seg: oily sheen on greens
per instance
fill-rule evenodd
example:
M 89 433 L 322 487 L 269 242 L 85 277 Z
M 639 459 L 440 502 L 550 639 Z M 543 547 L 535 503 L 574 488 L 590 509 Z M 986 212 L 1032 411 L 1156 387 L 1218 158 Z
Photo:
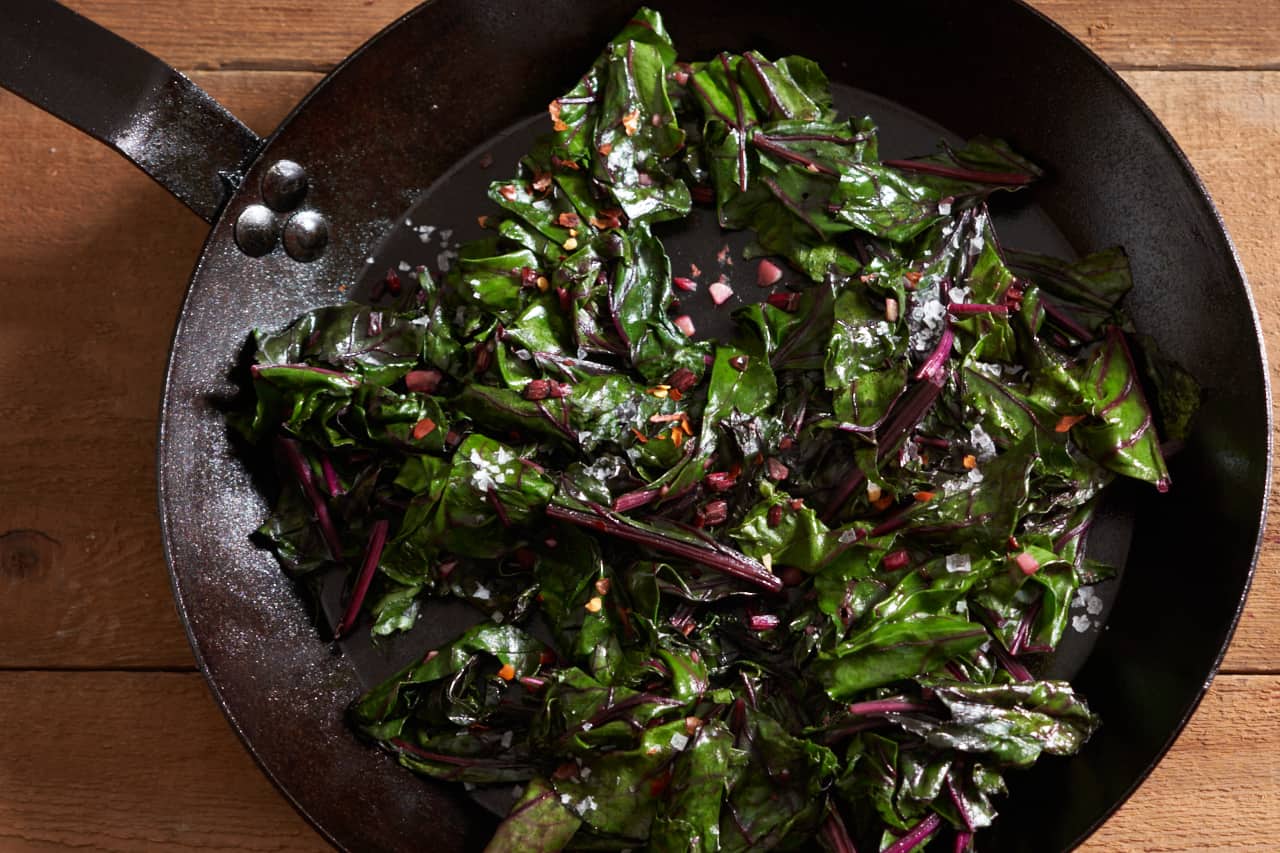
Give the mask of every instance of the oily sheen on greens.
M 1062 640 L 1075 590 L 1111 573 L 1085 556 L 1084 542 L 1103 488 L 1118 474 L 1170 487 L 1156 429 L 1185 438 L 1199 393 L 1190 376 L 1136 339 L 1119 303 L 1132 284 L 1124 252 L 1113 248 L 1074 263 L 1001 249 L 986 204 L 992 193 L 1025 188 L 1040 172 L 1002 142 L 983 138 L 915 160 L 882 161 L 871 119 L 837 117 L 823 71 L 805 58 L 723 54 L 705 62 L 681 62 L 659 16 L 642 9 L 570 91 L 549 106 L 552 129 L 491 192 L 490 237 L 464 245 L 450 269 L 389 277 L 383 299 L 316 309 L 279 333 L 257 333 L 249 436 L 274 445 L 287 483 L 261 534 L 290 573 L 348 572 L 347 611 L 333 633 L 407 631 L 440 598 L 470 603 L 475 624 L 443 647 L 426 649 L 349 709 L 352 726 L 418 774 L 515 793 L 490 850 L 867 850 L 968 849 L 994 817 L 1006 770 L 1079 750 L 1099 723 L 1068 683 L 1034 678 L 1035 660 Z M 714 206 L 722 226 L 754 233 L 751 252 L 791 271 L 763 303 L 738 310 L 732 339 L 712 342 L 692 338 L 674 300 L 706 299 L 706 280 L 676 292 L 660 223 L 685 217 L 695 203 Z

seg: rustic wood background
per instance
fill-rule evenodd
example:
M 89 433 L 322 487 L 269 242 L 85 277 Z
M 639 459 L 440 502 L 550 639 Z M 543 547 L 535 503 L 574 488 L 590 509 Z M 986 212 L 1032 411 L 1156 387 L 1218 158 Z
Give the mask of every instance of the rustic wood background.
M 0 94 L 0 475 L 0 850 L 12 851 L 69 849 L 123 851 L 188 847 L 245 851 L 322 850 L 326 847 L 261 774 L 218 711 L 198 673 L 172 604 L 156 519 L 153 468 L 155 424 L 165 356 L 184 287 L 207 227 L 117 155 L 7 93 Z M 1280 200 L 1280 6 L 1273 0 L 1032 0 L 1116 67 L 1162 119 L 1196 166 L 1221 209 L 1249 273 L 1274 364 L 1280 364 L 1280 246 L 1275 236 Z M 1220 676 L 1173 750 L 1137 794 L 1085 846 L 1090 851 L 1141 850 L 1278 849 L 1280 834 L 1280 537 L 1268 535 L 1247 609 Z M 178 66 L 260 133 L 267 133 L 334 63 L 414 4 L 410 0 L 73 0 L 68 4 Z

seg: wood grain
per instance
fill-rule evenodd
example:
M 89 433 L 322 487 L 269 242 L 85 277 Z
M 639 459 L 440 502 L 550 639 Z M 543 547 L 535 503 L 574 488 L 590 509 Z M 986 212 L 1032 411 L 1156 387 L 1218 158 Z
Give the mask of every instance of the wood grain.
M 67 4 L 183 69 L 216 69 L 327 70 L 388 23 L 417 5 L 413 0 L 336 0 L 326 3 L 290 0 L 67 0 Z M 1035 7 L 1065 27 L 1116 67 L 1183 68 L 1280 68 L 1280 28 L 1275 26 L 1277 10 L 1272 0 L 1032 0 Z
M 0 850 L 20 852 L 75 848 L 120 851 L 183 847 L 243 851 L 306 851 L 326 849 L 259 771 L 219 713 L 198 675 L 146 673 L 0 673 L 0 718 L 23 737 L 0 738 Z M 1272 849 L 1280 829 L 1280 678 L 1235 676 L 1218 678 L 1194 720 L 1145 786 L 1082 848 L 1086 851 Z M 1250 736 L 1242 739 L 1236 720 L 1250 719 Z
M 0 184 L 7 200 L 0 208 L 0 277 L 6 297 L 0 319 L 0 481 L 0 531 L 37 530 L 54 545 L 33 549 L 27 536 L 0 542 L 0 552 L 27 567 L 21 572 L 0 571 L 0 666 L 190 666 L 192 658 L 172 603 L 156 518 L 154 463 L 156 420 L 169 341 L 185 287 L 208 227 L 118 155 L 5 92 L 0 92 Z M 223 72 L 195 77 L 258 130 L 268 132 L 318 78 L 315 74 Z
M 0 673 L 0 714 L 8 736 L 0 740 L 0 850 L 9 851 L 47 851 L 55 850 L 128 851 L 187 848 L 244 851 L 319 851 L 329 849 L 263 775 L 220 714 L 200 676 L 194 674 L 72 673 Z
M 1226 676 L 1218 678 L 1178 741 L 1135 795 L 1080 850 L 1095 853 L 1107 851 L 1144 851 L 1148 853 L 1171 851 L 1247 850 L 1274 851 L 1280 827 L 1280 678 Z M 1242 730 L 1241 720 L 1248 720 L 1248 730 Z

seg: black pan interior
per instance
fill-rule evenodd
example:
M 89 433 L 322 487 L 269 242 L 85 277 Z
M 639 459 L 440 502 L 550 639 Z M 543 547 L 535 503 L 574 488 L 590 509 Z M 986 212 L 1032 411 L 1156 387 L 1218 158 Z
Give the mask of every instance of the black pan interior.
M 159 455 L 162 521 L 179 607 L 216 696 L 258 760 L 316 826 L 341 847 L 363 850 L 416 850 L 427 832 L 441 850 L 481 846 L 492 821 L 472 806 L 355 742 L 341 723 L 343 706 L 389 665 L 396 651 L 332 650 L 317 634 L 308 604 L 248 537 L 266 511 L 254 464 L 230 444 L 220 408 L 235 393 L 234 368 L 250 328 L 279 327 L 307 308 L 334 301 L 395 266 L 433 260 L 441 230 L 423 243 L 419 226 L 454 227 L 453 242 L 464 239 L 477 211 L 445 203 L 441 176 L 456 168 L 450 186 L 509 173 L 513 162 L 491 141 L 564 90 L 632 11 L 630 3 L 543 1 L 536 14 L 500 0 L 438 0 L 392 27 L 327 80 L 273 138 L 213 232 L 195 275 L 176 336 L 166 389 Z M 999 828 L 983 835 L 985 849 L 1041 851 L 1071 847 L 1117 806 L 1163 752 L 1201 696 L 1235 624 L 1256 553 L 1269 471 L 1268 395 L 1255 315 L 1234 252 L 1204 191 L 1167 136 L 1114 75 L 1062 32 L 1013 0 L 915 0 L 834 16 L 825 4 L 724 3 L 657 3 L 686 59 L 755 47 L 768 55 L 800 53 L 817 59 L 860 110 L 877 114 L 896 154 L 927 152 L 943 127 L 960 136 L 1000 135 L 1049 170 L 1031 206 L 1014 207 L 1006 242 L 1068 254 L 1124 244 L 1139 282 L 1129 304 L 1139 326 L 1195 373 L 1208 392 L 1197 433 L 1171 464 L 1175 487 L 1168 496 L 1128 488 L 1119 494 L 1108 554 L 1129 555 L 1106 627 L 1059 658 L 1107 722 L 1082 755 L 1015 776 Z M 257 261 L 240 254 L 230 232 L 236 213 L 257 200 L 261 173 L 281 156 L 303 163 L 312 179 L 306 204 L 328 218 L 334 241 L 320 262 L 298 265 L 279 250 Z M 494 147 L 495 164 L 486 171 L 462 161 Z

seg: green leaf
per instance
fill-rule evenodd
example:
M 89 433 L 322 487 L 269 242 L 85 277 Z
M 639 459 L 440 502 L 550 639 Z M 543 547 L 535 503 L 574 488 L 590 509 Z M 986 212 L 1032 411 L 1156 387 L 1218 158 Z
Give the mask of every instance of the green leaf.
M 526 787 L 524 792 L 498 827 L 485 849 L 489 853 L 500 853 L 517 850 L 533 853 L 556 853 L 568 845 L 581 824 L 581 819 L 561 803 L 553 787 L 543 778 L 534 778 Z
M 1169 488 L 1169 477 L 1160 448 L 1151 410 L 1148 406 L 1125 339 L 1119 327 L 1111 326 L 1087 366 L 1083 388 L 1092 418 L 1075 426 L 1071 433 L 1091 457 L 1106 467 L 1123 475 L 1153 483 L 1162 491 Z
M 870 625 L 830 651 L 821 653 L 814 665 L 815 672 L 831 697 L 837 701 L 846 701 L 863 690 L 918 676 L 939 669 L 950 660 L 976 648 L 989 638 L 983 626 L 957 616 L 918 613 L 899 620 L 878 622 Z

